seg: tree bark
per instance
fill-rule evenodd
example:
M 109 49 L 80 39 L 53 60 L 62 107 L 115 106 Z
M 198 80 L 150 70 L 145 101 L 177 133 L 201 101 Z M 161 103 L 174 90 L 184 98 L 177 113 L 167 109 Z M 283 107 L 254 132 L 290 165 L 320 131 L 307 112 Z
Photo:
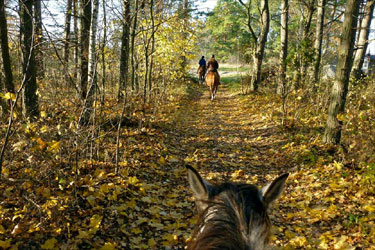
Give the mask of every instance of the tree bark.
M 288 0 L 283 0 L 281 4 L 281 18 L 280 39 L 281 46 L 280 51 L 280 77 L 277 91 L 278 95 L 284 95 L 285 91 L 286 83 L 286 61 L 288 50 L 288 11 L 289 9 Z
M 133 21 L 133 25 L 131 35 L 131 62 L 132 66 L 131 81 L 132 90 L 136 89 L 138 92 L 139 88 L 139 86 L 140 85 L 136 84 L 136 73 L 135 75 L 136 70 L 136 66 L 135 59 L 136 61 L 135 54 L 135 41 L 137 25 L 138 15 L 138 0 L 135 0 L 135 7 Z
M 353 64 L 352 75 L 357 79 L 360 77 L 364 59 L 365 52 L 366 52 L 369 41 L 368 40 L 370 28 L 370 26 L 373 14 L 375 0 L 367 0 L 364 13 L 363 18 L 361 22 L 358 41 L 357 45 L 357 49 L 355 55 Z
M 250 90 L 254 92 L 258 90 L 258 86 L 261 80 L 261 69 L 264 55 L 264 51 L 270 24 L 269 9 L 268 0 L 262 0 L 260 8 L 261 12 L 261 19 L 260 21 L 261 25 L 260 29 L 260 34 L 257 41 L 256 50 L 253 56 L 254 67 L 253 72 L 253 76 L 250 87 Z
M 68 69 L 69 61 L 69 49 L 71 41 L 71 25 L 72 7 L 72 0 L 68 0 L 67 3 L 65 17 L 65 32 L 64 51 L 64 62 L 66 66 L 67 70 Z M 68 78 L 66 81 L 68 82 Z
M 92 0 L 81 0 L 80 6 L 82 15 L 81 18 L 81 37 L 80 41 L 81 45 L 81 51 L 80 55 L 81 59 L 80 86 L 80 94 L 82 99 L 85 99 L 87 94 L 88 76 L 89 49 L 90 39 L 90 33 L 91 17 L 92 13 L 91 10 Z
M 317 20 L 315 38 L 314 48 L 315 52 L 314 73 L 314 87 L 319 81 L 319 73 L 321 58 L 322 46 L 323 34 L 324 20 L 325 8 L 326 0 L 318 0 Z
M 21 8 L 21 13 L 20 11 L 21 19 L 21 34 L 23 35 L 22 44 L 23 61 L 22 65 L 23 71 L 23 81 L 25 81 L 25 86 L 23 92 L 23 112 L 24 116 L 32 118 L 39 116 L 39 112 L 37 90 L 34 49 L 34 41 L 35 35 L 33 27 L 33 0 L 20 0 Z
M 323 139 L 324 143 L 331 143 L 336 144 L 340 143 L 341 137 L 341 133 L 343 122 L 337 118 L 343 116 L 345 108 L 346 97 L 348 92 L 349 79 L 352 63 L 353 50 L 355 38 L 357 21 L 359 6 L 361 1 L 355 0 L 348 0 L 346 4 L 344 23 L 343 21 L 342 31 L 340 39 L 340 45 L 338 49 L 338 61 L 336 74 L 331 93 L 326 127 Z
M 94 4 L 91 22 L 90 38 L 89 47 L 89 56 L 88 69 L 89 67 L 88 80 L 89 88 L 87 94 L 84 107 L 80 118 L 79 125 L 87 125 L 89 122 L 90 116 L 92 112 L 92 108 L 94 101 L 94 93 L 96 89 L 97 85 L 96 68 L 97 63 L 96 52 L 96 42 L 97 28 L 97 24 L 99 5 L 99 0 L 94 0 Z
M 78 8 L 79 8 L 78 4 L 78 0 L 73 0 L 73 7 L 74 25 L 73 29 L 74 31 L 74 65 L 73 78 L 75 82 L 76 86 L 77 84 L 77 79 L 79 64 L 79 44 L 78 25 Z M 79 89 L 81 88 L 76 88 Z
M 3 68 L 5 79 L 5 87 L 7 92 L 14 93 L 14 89 L 13 76 L 11 66 L 11 61 L 9 52 L 8 35 L 7 23 L 6 18 L 4 4 L 4 0 L 0 0 L 0 38 L 2 57 L 3 64 Z
M 101 53 L 102 59 L 102 83 L 101 98 L 101 102 L 104 103 L 105 97 L 105 90 L 106 72 L 106 67 L 105 54 L 105 50 L 107 39 L 107 24 L 106 9 L 105 0 L 102 0 L 103 14 L 103 30 L 102 49 L 102 55 Z
M 123 18 L 122 22 L 123 28 L 122 32 L 120 62 L 120 79 L 118 93 L 118 97 L 119 99 L 122 95 L 123 97 L 122 91 L 126 90 L 126 88 L 128 84 L 129 62 L 129 49 L 130 27 L 131 23 L 130 16 L 130 0 L 124 0 L 123 3 Z
M 43 34 L 42 12 L 41 5 L 41 0 L 34 0 L 35 14 L 35 39 L 35 56 L 36 72 L 37 78 L 43 78 L 44 76 L 44 71 L 43 52 L 43 39 L 44 41 Z

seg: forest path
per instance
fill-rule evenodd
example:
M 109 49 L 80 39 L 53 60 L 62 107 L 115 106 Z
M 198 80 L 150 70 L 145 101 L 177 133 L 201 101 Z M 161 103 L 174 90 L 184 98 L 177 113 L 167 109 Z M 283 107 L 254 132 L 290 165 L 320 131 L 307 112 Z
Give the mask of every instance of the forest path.
M 190 86 L 188 97 L 180 103 L 180 109 L 175 113 L 173 121 L 174 126 L 172 130 L 174 139 L 170 143 L 188 158 L 185 162 L 193 162 L 200 171 L 210 173 L 222 173 L 222 178 L 227 179 L 236 171 L 243 171 L 247 175 L 264 175 L 269 174 L 276 175 L 287 170 L 287 166 L 281 164 L 288 159 L 279 159 L 284 155 L 277 154 L 278 148 L 283 147 L 286 143 L 285 133 L 281 131 L 278 123 L 269 119 L 275 107 L 267 104 L 267 98 L 257 95 L 246 97 L 234 92 L 223 83 L 219 88 L 215 101 L 210 101 L 208 87 L 204 85 Z M 178 140 L 173 143 L 177 136 Z
M 275 111 L 275 106 L 268 95 L 261 94 L 244 96 L 232 90 L 229 85 L 221 84 L 216 97 L 212 102 L 209 98 L 209 91 L 207 86 L 192 83 L 187 86 L 187 95 L 180 100 L 175 111 L 169 111 L 169 121 L 165 124 L 160 124 L 163 136 L 163 144 L 166 149 L 164 155 L 166 162 L 161 168 L 164 174 L 160 176 L 154 176 L 156 183 L 168 183 L 171 188 L 164 196 L 169 197 L 176 197 L 176 207 L 169 208 L 179 214 L 183 214 L 186 219 L 191 218 L 184 231 L 179 228 L 171 234 L 184 235 L 185 239 L 189 237 L 195 219 L 191 193 L 187 182 L 185 164 L 190 164 L 198 170 L 204 178 L 214 182 L 229 181 L 252 183 L 261 187 L 282 173 L 288 172 L 292 162 L 289 154 L 285 154 L 281 148 L 288 144 L 287 133 L 281 129 L 278 121 L 273 120 L 272 115 Z M 179 240 L 177 244 L 182 247 L 183 243 Z M 273 221 L 282 221 L 278 218 Z

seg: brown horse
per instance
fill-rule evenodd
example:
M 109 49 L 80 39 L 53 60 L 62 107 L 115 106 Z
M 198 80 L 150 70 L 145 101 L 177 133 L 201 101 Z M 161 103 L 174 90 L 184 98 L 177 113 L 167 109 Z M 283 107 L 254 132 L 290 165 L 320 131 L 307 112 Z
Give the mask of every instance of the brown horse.
M 187 166 L 189 183 L 194 195 L 197 209 L 199 213 L 199 219 L 197 224 L 191 241 L 188 246 L 189 250 L 227 249 L 246 250 L 264 250 L 269 249 L 268 244 L 271 226 L 267 210 L 271 203 L 275 201 L 282 193 L 288 174 L 281 175 L 272 182 L 260 190 L 255 186 L 250 184 L 225 182 L 219 185 L 212 185 L 202 178 L 196 170 L 190 166 Z
M 210 90 L 210 97 L 212 101 L 215 97 L 217 92 L 218 87 L 220 84 L 220 77 L 217 71 L 218 70 L 212 70 L 208 72 L 205 79 L 207 85 L 209 86 Z
M 202 85 L 204 81 L 204 77 L 206 73 L 206 67 L 204 66 L 199 66 L 198 70 L 197 74 L 198 72 L 198 74 L 199 81 Z

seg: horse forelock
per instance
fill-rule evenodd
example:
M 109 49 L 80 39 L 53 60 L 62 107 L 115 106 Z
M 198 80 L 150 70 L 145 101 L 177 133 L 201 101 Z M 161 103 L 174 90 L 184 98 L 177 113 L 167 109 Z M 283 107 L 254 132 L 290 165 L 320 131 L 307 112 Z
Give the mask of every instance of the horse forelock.
M 227 249 L 260 250 L 265 249 L 267 243 L 269 238 L 270 224 L 266 209 L 261 198 L 260 191 L 254 185 L 242 184 L 225 183 L 221 185 L 214 187 L 213 191 L 207 201 L 201 201 L 206 203 L 207 207 L 200 215 L 199 220 L 193 235 L 193 240 L 189 246 L 189 249 Z

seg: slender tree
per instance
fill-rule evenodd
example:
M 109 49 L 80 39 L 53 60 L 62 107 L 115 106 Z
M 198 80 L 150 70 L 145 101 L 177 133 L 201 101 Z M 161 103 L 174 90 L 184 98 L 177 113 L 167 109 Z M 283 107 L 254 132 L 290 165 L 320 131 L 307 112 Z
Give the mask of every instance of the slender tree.
M 80 56 L 81 58 L 80 83 L 79 90 L 80 88 L 81 99 L 85 99 L 87 94 L 88 76 L 89 49 L 90 41 L 90 29 L 92 14 L 92 0 L 81 0 L 80 5 L 82 17 L 81 15 L 81 36 L 80 43 L 81 47 Z
M 105 90 L 106 70 L 105 51 L 105 49 L 107 41 L 107 16 L 105 0 L 102 0 L 103 14 L 103 35 L 101 47 L 102 67 L 102 81 L 101 98 L 101 102 L 104 103 L 105 95 Z
M 119 84 L 118 97 L 120 98 L 122 95 L 122 91 L 126 91 L 127 83 L 128 85 L 129 63 L 129 48 L 130 28 L 131 24 L 130 13 L 130 0 L 124 0 L 123 3 L 123 12 L 122 29 L 122 33 L 120 57 L 120 80 Z
M 283 95 L 285 93 L 286 81 L 286 61 L 288 50 L 288 21 L 289 5 L 288 0 L 283 0 L 281 4 L 281 20 L 280 25 L 281 23 L 280 32 L 280 41 L 281 45 L 280 52 L 280 78 L 277 91 L 279 95 Z
M 78 7 L 79 1 L 77 0 L 73 0 L 73 8 L 74 24 L 73 28 L 74 34 L 74 65 L 73 78 L 77 83 L 77 79 L 79 64 L 79 48 L 78 21 L 78 11 L 79 5 Z
M 135 0 L 135 6 L 133 20 L 133 25 L 131 33 L 131 49 L 130 47 L 131 55 L 131 61 L 132 69 L 131 78 L 131 82 L 132 90 L 136 89 L 138 92 L 139 88 L 139 85 L 137 84 L 136 77 L 136 64 L 135 45 L 135 40 L 137 27 L 138 15 L 138 5 L 139 1 L 137 0 Z
M 322 50 L 323 32 L 324 24 L 324 20 L 325 8 L 326 0 L 318 0 L 317 19 L 316 29 L 314 47 L 315 52 L 314 73 L 314 87 L 319 81 L 319 73 L 321 58 Z
M 342 121 L 337 118 L 344 114 L 346 98 L 348 92 L 349 78 L 352 62 L 353 50 L 355 38 L 357 21 L 359 6 L 361 1 L 355 0 L 347 0 L 345 11 L 345 16 L 342 28 L 342 31 L 340 39 L 340 44 L 338 50 L 338 61 L 336 74 L 331 93 L 328 111 L 327 122 L 323 140 L 326 143 L 332 143 L 336 144 L 340 143 L 342 126 L 343 125 Z
M 43 78 L 44 76 L 44 72 L 43 51 L 43 40 L 44 40 L 43 36 L 43 32 L 42 13 L 41 0 L 34 0 L 34 7 L 35 13 L 34 17 L 35 23 L 35 58 L 36 70 L 37 78 Z
M 69 49 L 71 41 L 71 26 L 72 8 L 72 0 L 68 0 L 67 3 L 65 17 L 65 32 L 64 51 L 64 59 L 65 67 L 68 68 L 69 62 L 69 53 L 70 53 Z M 67 79 L 66 81 L 68 82 L 69 80 Z
M 96 66 L 97 65 L 96 48 L 97 25 L 99 6 L 99 0 L 94 0 L 93 13 L 92 12 L 91 24 L 89 50 L 89 55 L 88 70 L 89 68 L 88 79 L 89 87 L 85 101 L 84 107 L 80 117 L 79 124 L 83 125 L 87 125 L 89 123 L 89 119 L 92 111 L 92 107 L 94 102 L 94 93 L 97 87 Z
M 252 79 L 250 85 L 250 91 L 258 91 L 258 86 L 261 81 L 261 71 L 263 60 L 265 47 L 269 30 L 270 22 L 270 17 L 268 0 L 261 0 L 259 9 L 260 15 L 259 24 L 260 22 L 260 31 L 259 36 L 256 35 L 252 26 L 251 21 L 253 17 L 251 13 L 251 6 L 252 2 L 248 1 L 247 6 L 242 0 L 238 0 L 241 5 L 245 7 L 247 14 L 247 25 L 254 41 L 256 41 L 255 48 L 253 55 L 253 68 Z
M 352 72 L 353 76 L 357 79 L 359 78 L 361 73 L 361 69 L 363 65 L 365 52 L 366 52 L 369 41 L 368 40 L 370 28 L 371 20 L 372 20 L 375 2 L 375 0 L 367 0 L 364 11 L 363 17 L 361 22 L 358 40 L 356 48 L 357 48 L 356 51 L 353 64 Z
M 25 81 L 25 86 L 23 92 L 23 114 L 27 117 L 33 118 L 39 116 L 39 112 L 37 90 L 36 76 L 35 61 L 34 49 L 35 41 L 35 35 L 33 27 L 33 0 L 20 0 L 21 29 L 21 33 L 23 36 L 22 43 L 23 63 L 22 61 L 23 73 L 23 81 Z
M 0 35 L 1 51 L 3 64 L 3 68 L 5 79 L 5 87 L 7 92 L 9 92 L 14 93 L 15 89 L 14 91 L 13 76 L 11 66 L 11 61 L 9 53 L 8 32 L 5 11 L 4 0 L 0 0 Z

